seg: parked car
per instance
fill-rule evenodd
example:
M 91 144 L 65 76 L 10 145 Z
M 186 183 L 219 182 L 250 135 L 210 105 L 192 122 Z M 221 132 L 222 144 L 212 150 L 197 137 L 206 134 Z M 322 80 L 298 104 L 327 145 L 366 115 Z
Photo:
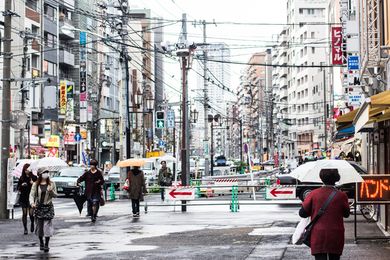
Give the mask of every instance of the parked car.
M 116 190 L 117 189 L 120 187 L 120 167 L 116 166 L 113 166 L 109 171 L 105 180 L 107 183 L 107 185 L 111 185 L 111 183 L 113 183 Z
M 322 183 L 312 182 L 302 182 L 297 179 L 289 174 L 285 174 L 281 175 L 277 175 L 276 178 L 277 176 L 276 184 L 279 185 L 306 185 L 304 186 L 297 186 L 296 191 L 296 196 L 303 201 L 308 195 L 310 192 L 322 186 Z M 354 183 L 350 183 L 348 184 L 344 184 L 340 186 L 339 185 L 340 189 L 341 190 L 347 193 L 348 198 L 352 199 L 354 198 L 355 190 L 355 185 Z M 355 168 L 358 173 L 362 175 L 367 174 L 367 170 L 365 169 L 360 165 L 353 161 L 348 161 L 351 165 L 351 166 Z
M 54 181 L 56 185 L 57 189 L 57 193 L 61 194 L 65 194 L 66 198 L 78 191 L 79 187 L 77 185 L 77 179 L 84 173 L 85 169 L 86 168 L 76 167 L 68 167 L 70 168 L 65 168 L 53 174 L 52 181 Z

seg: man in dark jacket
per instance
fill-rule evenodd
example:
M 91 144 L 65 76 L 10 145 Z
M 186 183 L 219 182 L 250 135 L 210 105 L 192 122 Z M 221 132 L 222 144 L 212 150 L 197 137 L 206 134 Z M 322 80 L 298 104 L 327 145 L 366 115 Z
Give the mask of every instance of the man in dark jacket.
M 77 183 L 85 181 L 85 195 L 87 196 L 88 206 L 92 208 L 91 221 L 94 222 L 96 221 L 96 217 L 99 209 L 99 205 L 101 197 L 102 185 L 104 184 L 104 180 L 103 175 L 101 171 L 97 169 L 98 162 L 93 159 L 90 162 L 90 170 L 86 171 L 82 176 L 78 178 Z
M 172 174 L 170 168 L 166 166 L 166 161 L 161 161 L 161 168 L 160 168 L 158 177 L 159 185 L 161 186 L 160 191 L 161 195 L 161 199 L 163 202 L 165 198 L 164 197 L 165 190 L 164 186 L 168 187 L 172 185 Z

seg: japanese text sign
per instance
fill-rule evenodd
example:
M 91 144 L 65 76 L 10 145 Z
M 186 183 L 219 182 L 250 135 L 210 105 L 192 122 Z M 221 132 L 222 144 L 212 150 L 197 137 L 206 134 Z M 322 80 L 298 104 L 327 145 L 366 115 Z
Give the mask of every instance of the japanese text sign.
M 67 104 L 67 90 L 66 81 L 60 81 L 60 114 L 64 115 L 66 114 Z
M 364 182 L 358 183 L 357 188 L 357 201 L 361 202 L 390 203 L 390 175 L 368 175 L 366 176 L 362 176 Z
M 342 28 L 340 27 L 334 27 L 331 29 L 332 37 L 332 64 L 335 65 L 341 65 L 343 64 L 343 60 L 342 41 Z

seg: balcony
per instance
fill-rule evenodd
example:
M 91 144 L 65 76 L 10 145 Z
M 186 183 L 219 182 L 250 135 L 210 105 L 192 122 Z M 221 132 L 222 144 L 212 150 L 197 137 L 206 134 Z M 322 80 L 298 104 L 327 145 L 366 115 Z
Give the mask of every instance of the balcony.
M 287 99 L 288 95 L 288 92 L 286 88 L 282 88 L 282 90 L 281 88 L 279 92 L 280 94 L 280 99 L 282 100 L 283 99 Z
M 71 30 L 75 28 L 74 27 L 71 20 L 70 20 L 63 16 L 60 16 L 59 20 L 60 20 L 59 26 L 60 28 L 59 34 L 61 38 L 62 37 L 69 39 L 75 39 L 75 35 L 74 31 Z
M 75 66 L 75 61 L 74 54 L 73 54 L 67 50 L 63 49 L 64 50 L 60 50 L 59 55 L 59 61 L 62 65 L 63 64 L 70 66 Z

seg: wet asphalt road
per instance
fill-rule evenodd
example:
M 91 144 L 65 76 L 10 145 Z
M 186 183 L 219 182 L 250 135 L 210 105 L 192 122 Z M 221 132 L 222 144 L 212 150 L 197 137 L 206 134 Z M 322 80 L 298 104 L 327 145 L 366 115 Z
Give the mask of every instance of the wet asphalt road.
M 84 214 L 79 215 L 71 199 L 59 198 L 55 200 L 56 216 L 54 223 L 56 230 L 55 235 L 52 239 L 50 252 L 46 254 L 39 251 L 37 240 L 34 234 L 23 235 L 20 220 L 20 213 L 16 211 L 17 220 L 0 221 L 0 259 L 125 259 L 281 259 L 312 259 L 308 247 L 291 245 L 291 236 L 299 219 L 297 214 L 298 205 L 282 206 L 274 205 L 248 206 L 241 204 L 240 211 L 232 214 L 227 205 L 188 207 L 187 213 L 181 213 L 179 206 L 150 206 L 155 203 L 161 204 L 157 195 L 149 195 L 146 200 L 149 204 L 148 213 L 142 211 L 140 219 L 135 219 L 130 216 L 130 202 L 126 200 L 107 202 L 106 206 L 102 207 L 97 221 L 94 225 Z M 354 245 L 349 239 L 346 247 L 344 259 L 388 259 L 390 248 L 387 244 Z M 228 202 L 218 198 L 219 202 Z M 170 204 L 164 201 L 163 205 Z

